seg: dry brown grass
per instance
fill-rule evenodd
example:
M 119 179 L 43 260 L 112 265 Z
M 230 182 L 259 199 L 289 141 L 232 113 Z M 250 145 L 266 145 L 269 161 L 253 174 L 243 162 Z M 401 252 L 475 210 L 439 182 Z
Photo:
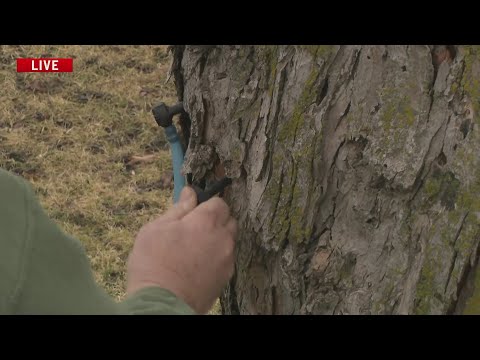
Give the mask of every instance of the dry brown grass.
M 150 111 L 152 106 L 160 101 L 173 102 L 175 98 L 173 84 L 165 84 L 169 61 L 165 46 L 1 46 L 0 51 L 0 82 L 2 86 L 0 97 L 0 166 L 30 180 L 48 214 L 67 232 L 83 242 L 89 255 L 98 283 L 118 300 L 124 296 L 125 274 L 125 263 L 136 233 L 143 224 L 163 212 L 171 203 L 172 187 L 162 188 L 161 176 L 171 170 L 169 149 L 162 132 L 155 123 Z M 15 61 L 17 57 L 41 56 L 74 57 L 74 72 L 63 74 L 17 74 Z M 156 154 L 152 161 L 135 164 L 133 169 L 126 164 L 131 156 L 142 156 Z

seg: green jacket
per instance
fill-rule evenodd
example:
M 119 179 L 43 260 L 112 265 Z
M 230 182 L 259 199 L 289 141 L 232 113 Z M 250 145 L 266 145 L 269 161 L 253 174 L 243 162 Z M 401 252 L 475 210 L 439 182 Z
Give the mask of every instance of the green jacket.
M 80 241 L 67 235 L 48 217 L 36 198 L 31 186 L 19 177 L 0 169 L 0 314 L 194 314 L 192 309 L 172 293 L 164 289 L 153 287 L 143 289 L 121 302 L 116 302 L 101 288 L 95 282 L 88 258 Z

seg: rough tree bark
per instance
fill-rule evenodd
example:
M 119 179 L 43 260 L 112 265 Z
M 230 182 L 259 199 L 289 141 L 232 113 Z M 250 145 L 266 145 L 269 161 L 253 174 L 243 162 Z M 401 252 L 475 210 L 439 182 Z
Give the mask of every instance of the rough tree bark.
M 212 173 L 214 165 L 220 163 L 234 181 L 225 198 L 239 221 L 241 232 L 237 247 L 236 274 L 222 298 L 222 308 L 225 314 L 434 314 L 461 313 L 472 300 L 474 273 L 479 253 L 480 195 L 480 49 L 475 47 L 450 46 L 174 46 L 172 67 L 179 99 L 183 100 L 191 121 L 189 144 L 185 169 L 199 179 Z

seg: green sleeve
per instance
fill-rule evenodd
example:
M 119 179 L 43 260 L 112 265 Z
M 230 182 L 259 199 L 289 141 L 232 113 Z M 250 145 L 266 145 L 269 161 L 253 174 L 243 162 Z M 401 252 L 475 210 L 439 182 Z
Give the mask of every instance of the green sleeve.
M 42 208 L 30 186 L 20 178 L 0 169 L 0 313 L 5 314 L 193 314 L 192 310 L 181 300 L 167 290 L 153 287 L 141 290 L 119 304 L 95 283 L 89 260 L 81 243 L 76 239 L 66 234 L 50 219 Z

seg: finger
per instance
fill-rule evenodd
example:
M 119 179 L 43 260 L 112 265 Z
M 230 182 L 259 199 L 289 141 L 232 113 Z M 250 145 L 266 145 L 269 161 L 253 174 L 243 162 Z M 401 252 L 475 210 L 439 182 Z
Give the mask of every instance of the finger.
M 226 270 L 228 279 L 230 279 L 232 276 L 234 272 L 235 258 L 234 256 L 235 252 L 235 240 L 231 233 L 227 232 L 229 231 L 224 230 L 224 240 L 225 240 L 223 244 L 223 258 L 225 262 L 224 265 L 226 266 Z
M 228 206 L 224 200 L 218 197 L 214 197 L 201 204 L 197 207 L 195 211 L 208 213 L 212 218 L 214 224 L 222 225 L 226 225 L 230 217 L 230 210 Z
M 228 232 L 232 235 L 233 235 L 233 239 L 236 240 L 238 229 L 238 225 L 236 219 L 235 219 L 232 217 L 230 217 L 226 225 L 226 228 Z
M 161 221 L 168 221 L 179 220 L 181 219 L 195 208 L 197 204 L 197 197 L 195 192 L 190 186 L 185 186 L 180 195 L 179 201 L 172 207 L 163 215 L 161 217 Z

